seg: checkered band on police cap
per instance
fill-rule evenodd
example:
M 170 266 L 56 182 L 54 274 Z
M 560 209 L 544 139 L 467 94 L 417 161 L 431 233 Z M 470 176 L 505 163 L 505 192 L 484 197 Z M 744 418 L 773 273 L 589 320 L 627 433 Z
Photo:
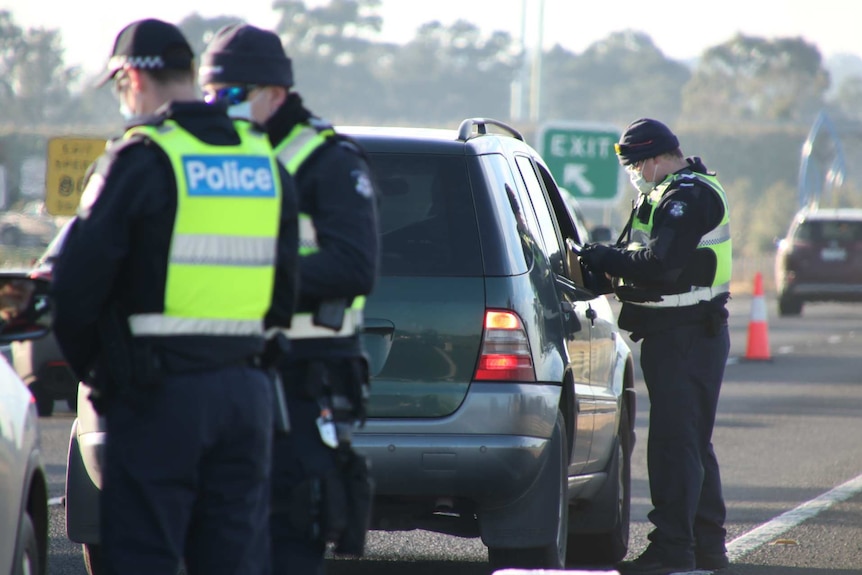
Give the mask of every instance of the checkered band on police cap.
M 191 47 L 178 26 L 156 19 L 144 19 L 129 24 L 117 35 L 111 57 L 108 62 L 106 71 L 98 78 L 97 85 L 102 85 L 110 80 L 122 69 L 129 68 L 148 70 L 167 69 L 192 70 L 194 54 Z
M 619 141 L 615 146 L 615 150 L 622 165 L 626 166 L 642 160 L 652 158 L 679 148 L 679 140 L 666 125 L 656 120 L 647 118 L 641 118 L 631 123 L 624 131 Z

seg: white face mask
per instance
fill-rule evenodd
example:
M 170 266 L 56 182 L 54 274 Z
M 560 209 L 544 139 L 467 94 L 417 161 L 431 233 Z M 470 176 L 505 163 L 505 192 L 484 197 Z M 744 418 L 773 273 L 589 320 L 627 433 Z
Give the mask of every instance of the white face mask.
M 121 98 L 120 101 L 119 111 L 123 118 L 128 121 L 135 117 L 135 112 L 128 105 L 125 99 Z
M 231 118 L 244 119 L 248 120 L 252 119 L 252 108 L 250 99 L 247 99 L 239 104 L 233 105 L 228 107 L 227 113 Z
M 642 194 L 649 194 L 655 185 L 645 179 L 641 171 L 637 170 L 632 167 L 628 167 L 627 170 L 629 173 L 630 180 L 633 186 Z

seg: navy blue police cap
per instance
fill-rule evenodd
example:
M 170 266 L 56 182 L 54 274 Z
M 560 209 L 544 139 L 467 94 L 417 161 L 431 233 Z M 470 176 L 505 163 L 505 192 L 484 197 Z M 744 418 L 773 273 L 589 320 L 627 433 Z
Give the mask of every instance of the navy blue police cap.
M 615 148 L 621 164 L 625 166 L 675 150 L 679 148 L 679 140 L 666 125 L 656 120 L 647 118 L 641 118 L 631 123 L 625 130 Z
M 96 80 L 98 86 L 104 85 L 125 68 L 132 68 L 144 70 L 174 69 L 192 71 L 194 56 L 192 48 L 179 28 L 173 24 L 155 19 L 144 19 L 133 22 L 122 29 L 115 39 L 113 50 L 105 71 Z
M 220 28 L 201 56 L 201 64 L 199 68 L 199 81 L 200 85 L 217 84 L 254 85 L 291 87 L 293 83 L 292 60 L 286 55 L 280 39 L 275 33 L 245 24 L 234 24 Z

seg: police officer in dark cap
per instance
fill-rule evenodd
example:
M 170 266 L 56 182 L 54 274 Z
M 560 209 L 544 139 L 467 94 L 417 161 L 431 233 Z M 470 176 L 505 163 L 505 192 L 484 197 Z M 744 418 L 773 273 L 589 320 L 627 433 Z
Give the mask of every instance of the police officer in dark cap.
M 76 375 L 92 387 L 91 401 L 107 422 L 100 506 L 100 546 L 89 546 L 92 570 L 110 575 L 175 575 L 183 561 L 189 575 L 263 575 L 269 573 L 268 549 L 269 482 L 273 419 L 273 391 L 270 379 L 259 363 L 266 343 L 264 321 L 276 289 L 289 304 L 295 291 L 298 241 L 297 205 L 291 177 L 274 161 L 266 135 L 248 121 L 234 121 L 221 109 L 198 100 L 192 49 L 179 29 L 172 24 L 150 18 L 129 24 L 119 34 L 101 82 L 111 82 L 127 122 L 122 136 L 110 142 L 89 173 L 74 225 L 53 268 L 54 330 L 62 351 Z M 290 322 L 291 305 L 278 308 L 279 321 Z
M 334 543 L 335 553 L 359 555 L 363 550 L 371 496 L 365 461 L 352 450 L 350 433 L 353 426 L 363 420 L 368 384 L 367 362 L 359 339 L 365 296 L 371 292 L 378 270 L 377 194 L 370 169 L 361 149 L 307 109 L 293 88 L 292 64 L 275 33 L 247 25 L 230 25 L 218 31 L 203 53 L 199 79 L 207 101 L 227 103 L 231 114 L 246 115 L 265 126 L 280 163 L 296 178 L 300 199 L 300 291 L 297 311 L 290 324 L 271 324 L 273 330 L 286 336 L 290 345 L 278 365 L 290 416 L 290 433 L 276 436 L 273 454 L 271 540 L 274 573 L 321 574 L 327 543 Z M 287 294 L 275 293 L 276 301 Z
M 632 213 L 616 247 L 589 243 L 579 255 L 589 270 L 609 277 L 622 307 L 618 320 L 620 328 L 630 331 L 633 341 L 642 340 L 641 365 L 650 400 L 650 419 L 647 452 L 650 489 L 653 507 L 648 517 L 654 525 L 647 549 L 635 560 L 622 562 L 618 567 L 622 574 L 659 575 L 701 569 L 718 570 L 728 566 L 725 543 L 725 510 L 718 464 L 711 440 L 721 384 L 729 349 L 726 306 L 731 278 L 731 244 L 727 196 L 718 181 L 698 157 L 684 158 L 678 139 L 665 124 L 645 117 L 628 125 L 615 149 L 638 194 Z

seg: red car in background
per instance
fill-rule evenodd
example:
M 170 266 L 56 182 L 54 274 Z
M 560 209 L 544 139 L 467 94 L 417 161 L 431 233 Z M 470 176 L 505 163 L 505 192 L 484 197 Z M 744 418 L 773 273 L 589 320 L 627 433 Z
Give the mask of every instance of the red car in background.
M 791 223 L 786 237 L 779 242 L 775 263 L 775 274 L 778 299 L 778 311 L 781 316 L 799 316 L 805 303 L 830 301 L 843 302 L 862 302 L 862 209 L 844 208 L 813 209 L 805 208 L 797 213 Z

